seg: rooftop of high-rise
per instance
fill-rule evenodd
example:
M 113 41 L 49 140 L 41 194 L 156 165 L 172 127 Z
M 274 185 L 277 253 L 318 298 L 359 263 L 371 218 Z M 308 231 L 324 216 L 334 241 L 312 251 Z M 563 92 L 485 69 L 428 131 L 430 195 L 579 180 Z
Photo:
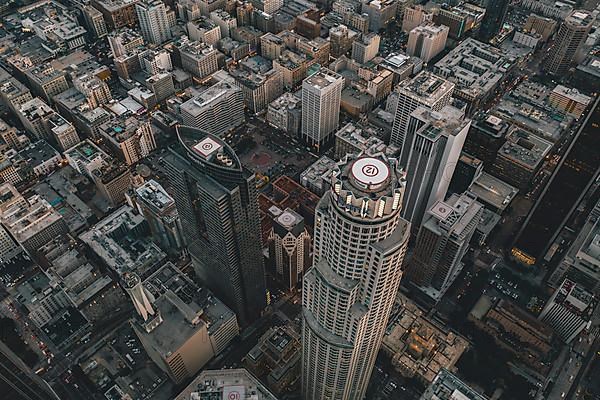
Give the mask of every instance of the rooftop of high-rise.
M 339 81 L 342 77 L 338 74 L 330 70 L 325 68 L 321 68 L 318 72 L 307 78 L 303 81 L 303 87 L 307 86 L 311 86 L 317 89 L 324 89 L 334 84 Z
M 226 369 L 222 370 L 206 370 L 200 373 L 174 400 L 205 400 L 231 399 L 274 400 L 278 400 L 259 380 L 244 369 Z
M 409 97 L 418 98 L 420 102 L 427 104 L 432 104 L 438 101 L 441 97 L 446 95 L 453 90 L 455 85 L 451 82 L 432 73 L 427 71 L 422 71 L 415 77 L 401 84 L 399 88 L 400 93 Z

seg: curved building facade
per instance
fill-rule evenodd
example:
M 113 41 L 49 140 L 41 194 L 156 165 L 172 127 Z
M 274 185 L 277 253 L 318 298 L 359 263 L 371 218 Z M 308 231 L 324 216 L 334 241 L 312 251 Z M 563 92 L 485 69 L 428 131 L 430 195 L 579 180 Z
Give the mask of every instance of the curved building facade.
M 363 399 L 396 295 L 402 274 L 401 268 L 410 232 L 410 224 L 400 217 L 404 185 L 396 161 L 380 157 L 347 158 L 337 165 L 330 191 L 324 194 L 317 207 L 315 221 L 313 266 L 306 274 L 303 281 L 303 321 L 302 338 L 303 342 L 302 389 L 306 400 L 331 399 Z
M 170 151 L 164 158 L 167 174 L 172 185 L 172 193 L 181 221 L 183 236 L 190 254 L 196 275 L 201 282 L 205 284 L 236 313 L 241 325 L 248 325 L 259 317 L 266 304 L 265 277 L 255 175 L 244 167 L 231 147 L 221 139 L 200 129 L 186 126 L 177 126 L 179 144 L 171 147 Z

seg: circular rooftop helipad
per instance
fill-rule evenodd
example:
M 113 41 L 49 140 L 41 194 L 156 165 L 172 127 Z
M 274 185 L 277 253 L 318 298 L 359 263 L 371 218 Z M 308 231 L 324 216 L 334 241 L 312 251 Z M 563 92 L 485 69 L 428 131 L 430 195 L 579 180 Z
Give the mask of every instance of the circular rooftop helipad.
M 367 157 L 356 160 L 352 166 L 351 171 L 352 175 L 356 181 L 358 183 L 362 186 L 369 187 L 380 185 L 386 181 L 390 174 L 389 167 L 382 161 L 375 158 Z
M 292 214 L 289 212 L 284 212 L 277 219 L 280 224 L 287 228 L 288 228 L 294 225 L 296 221 L 296 217 Z

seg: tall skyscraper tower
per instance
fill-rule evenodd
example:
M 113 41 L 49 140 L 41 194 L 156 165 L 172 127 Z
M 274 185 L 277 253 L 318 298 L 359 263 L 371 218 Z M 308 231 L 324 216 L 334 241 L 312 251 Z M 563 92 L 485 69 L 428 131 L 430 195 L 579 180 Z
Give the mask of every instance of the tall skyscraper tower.
M 412 138 L 407 136 L 407 130 L 410 114 L 419 107 L 424 107 L 431 110 L 438 111 L 451 102 L 454 84 L 430 72 L 424 71 L 412 79 L 399 85 L 397 103 L 391 135 L 390 143 L 396 145 L 401 148 L 400 165 L 405 166 L 408 158 L 410 146 L 412 142 Z
M 417 109 L 411 114 L 407 129 L 411 142 L 406 144 L 408 156 L 405 166 L 407 177 L 406 190 L 402 212 L 403 217 L 410 221 L 414 230 L 418 229 L 425 213 L 435 202 L 444 199 L 459 159 L 462 148 L 471 124 L 471 120 L 464 117 L 464 113 L 452 106 L 447 106 L 438 112 L 421 107 Z
M 476 201 L 476 196 L 468 192 L 459 196 L 453 194 L 446 202 L 438 201 L 432 206 L 424 223 L 420 228 L 414 251 L 413 257 L 406 271 L 406 278 L 421 288 L 432 298 L 437 301 L 442 297 L 462 269 L 461 259 L 468 249 L 469 242 L 479 223 L 484 207 Z
M 476 3 L 485 9 L 485 15 L 479 29 L 479 35 L 482 41 L 487 42 L 499 33 L 503 26 L 507 13 L 510 0 L 478 0 Z
M 577 53 L 587 37 L 591 29 L 594 18 L 590 12 L 585 10 L 574 10 L 562 23 L 556 36 L 555 43 L 550 52 L 547 62 L 547 71 L 555 75 L 561 75 L 565 74 L 573 62 Z
M 143 38 L 146 42 L 154 44 L 160 44 L 170 39 L 172 36 L 167 17 L 167 12 L 165 4 L 160 0 L 143 0 L 135 6 Z
M 341 99 L 341 94 L 345 80 L 339 74 L 327 69 L 323 68 L 304 80 L 302 86 L 302 128 L 301 137 L 310 145 L 319 148 L 329 140 L 333 132 L 337 129 L 339 122 L 339 114 Z
M 401 268 L 409 236 L 409 223 L 399 216 L 404 188 L 397 161 L 378 156 L 372 157 L 347 158 L 338 164 L 333 175 L 331 188 L 318 203 L 315 220 L 313 265 L 303 279 L 303 330 L 302 388 L 304 400 L 332 399 L 341 400 L 363 399 L 396 295 L 402 274 Z
M 183 232 L 197 277 L 204 283 L 237 314 L 241 325 L 246 325 L 258 318 L 266 303 L 264 266 L 261 239 L 255 175 L 244 168 L 232 148 L 220 139 L 197 128 L 180 126 L 176 129 L 180 145 L 172 147 L 165 159 L 167 173 L 173 188 L 172 192 L 182 225 Z
M 2 399 L 7 400 L 58 400 L 58 397 L 47 383 L 38 376 L 15 354 L 2 342 L 0 342 L 0 391 Z

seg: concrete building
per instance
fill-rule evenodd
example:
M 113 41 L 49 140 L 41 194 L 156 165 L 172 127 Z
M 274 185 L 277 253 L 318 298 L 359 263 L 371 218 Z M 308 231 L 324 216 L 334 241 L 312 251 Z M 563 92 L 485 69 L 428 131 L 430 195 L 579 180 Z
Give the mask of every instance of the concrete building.
M 139 0 L 92 0 L 91 5 L 98 9 L 103 15 L 108 27 L 112 30 L 124 27 L 133 27 L 137 22 L 137 18 L 135 6 Z
M 323 68 L 302 82 L 302 115 L 301 138 L 308 144 L 318 149 L 327 144 L 332 133 L 337 129 L 339 122 L 339 115 L 341 99 L 341 94 L 345 79 L 333 71 Z
M 331 44 L 331 55 L 336 58 L 346 54 L 353 47 L 353 42 L 359 38 L 359 33 L 351 29 L 344 25 L 338 25 L 329 29 L 329 37 Z
M 441 369 L 434 379 L 418 400 L 488 400 L 488 398 L 480 394 L 446 369 Z
M 124 28 L 113 32 L 108 37 L 109 46 L 110 46 L 112 54 L 115 59 L 124 55 L 130 53 L 144 45 L 144 41 L 141 35 L 135 30 L 128 28 Z
M 361 8 L 361 13 L 369 15 L 369 30 L 373 32 L 378 32 L 382 29 L 386 28 L 389 23 L 395 18 L 397 10 L 397 2 L 394 0 L 372 0 L 370 1 L 365 1 Z
M 474 116 L 469 132 L 465 141 L 463 150 L 467 153 L 476 157 L 482 161 L 485 169 L 488 171 L 493 164 L 500 149 L 506 141 L 506 137 L 510 128 L 510 124 L 502 119 L 493 115 L 483 114 L 478 114 Z
M 136 318 L 130 322 L 133 328 L 149 356 L 177 384 L 193 376 L 213 358 L 221 353 L 239 333 L 239 329 L 235 314 L 207 289 L 199 287 L 171 263 L 167 263 L 143 282 L 136 273 L 128 273 L 123 277 L 125 289 L 129 292 L 137 312 Z
M 263 111 L 273 101 L 283 94 L 283 80 L 281 72 L 272 69 L 264 73 L 257 73 L 241 68 L 238 69 L 232 69 L 228 72 L 233 76 L 235 84 L 242 90 L 245 104 L 247 108 L 255 113 Z
M 56 95 L 68 89 L 69 85 L 64 72 L 56 70 L 49 64 L 42 64 L 28 70 L 25 74 L 29 83 L 33 93 L 38 96 L 43 98 L 48 104 L 53 102 L 52 98 Z
M 301 344 L 299 334 L 289 325 L 281 327 L 272 327 L 259 339 L 259 343 L 250 350 L 245 358 L 246 363 L 254 374 L 261 376 L 265 375 L 270 388 L 278 395 L 284 395 L 286 391 L 291 391 L 298 383 L 300 372 Z
M 310 255 L 311 237 L 305 226 L 304 218 L 293 210 L 289 209 L 282 210 L 278 208 L 272 211 L 274 217 L 273 222 L 273 227 L 269 235 L 269 255 L 271 260 L 274 264 L 276 277 L 284 286 L 287 290 L 293 290 L 298 287 L 305 272 L 308 268 L 310 264 Z
M 299 136 L 302 117 L 301 107 L 302 105 L 302 99 L 289 92 L 285 92 L 284 94 L 270 103 L 269 104 L 267 112 L 267 121 L 273 126 L 284 131 L 293 136 Z
M 182 68 L 186 71 L 190 73 L 196 78 L 203 79 L 215 72 L 219 69 L 217 59 L 217 51 L 210 45 L 197 41 L 187 41 L 178 47 L 180 53 Z
M 114 159 L 110 159 L 92 171 L 91 176 L 99 192 L 108 202 L 110 207 L 114 208 L 122 204 L 125 200 L 125 194 L 130 189 L 132 184 L 131 179 L 131 173 L 128 167 L 124 164 Z
M 574 281 L 596 295 L 600 295 L 600 203 L 597 203 L 589 215 L 579 233 L 557 268 L 553 273 L 548 283 L 557 289 L 566 278 Z
M 558 337 L 567 344 L 571 342 L 585 329 L 590 327 L 590 320 L 596 304 L 593 294 L 584 289 L 582 285 L 568 279 L 565 279 L 561 285 L 554 293 L 548 301 L 539 316 L 539 319 L 549 325 L 554 330 Z
M 332 188 L 322 198 L 317 207 L 315 222 L 313 266 L 305 275 L 303 283 L 303 323 L 302 392 L 305 399 L 363 399 L 385 331 L 402 275 L 401 268 L 409 237 L 409 224 L 399 216 L 404 188 L 397 162 L 384 156 L 351 158 L 339 163 L 333 171 Z
M 506 143 L 500 148 L 493 164 L 490 172 L 494 175 L 523 191 L 530 189 L 530 184 L 542 166 L 545 158 L 552 148 L 552 143 L 535 135 L 520 129 L 516 128 L 509 133 L 506 138 Z
M 62 150 L 66 150 L 74 146 L 81 141 L 74 126 L 57 113 L 55 113 L 49 117 L 47 121 L 48 127 L 54 139 Z
M 29 199 L 13 202 L 4 209 L 4 204 L 8 201 L 3 199 L 3 208 L 0 218 L 2 223 L 16 241 L 31 253 L 57 236 L 66 234 L 68 230 L 67 224 L 62 217 L 48 202 L 36 194 Z M 3 192 L 12 185 L 6 183 L 0 188 Z M 16 194 L 16 190 L 12 190 L 12 195 Z
M 159 0 L 140 0 L 135 6 L 137 16 L 141 32 L 143 37 L 146 42 L 158 45 L 163 43 L 172 37 L 170 26 L 167 15 L 167 9 L 165 3 Z
M 563 113 L 578 119 L 592 102 L 592 97 L 580 93 L 577 89 L 564 87 L 566 86 L 557 85 L 550 94 L 548 98 L 548 104 L 552 107 Z
M 150 122 L 134 117 L 129 117 L 124 120 L 111 120 L 103 124 L 99 128 L 99 134 L 119 157 L 122 160 L 128 165 L 133 165 L 145 158 L 156 149 L 155 131 Z
M 300 175 L 300 183 L 307 188 L 319 196 L 323 196 L 331 188 L 331 184 L 336 168 L 336 161 L 326 156 L 322 156 L 305 170 Z
M 483 210 L 483 206 L 477 202 L 473 194 L 467 192 L 461 195 L 452 195 L 446 202 L 438 201 L 429 209 L 428 213 L 420 227 L 413 256 L 406 272 L 408 279 L 436 302 L 443 296 L 463 268 L 462 259 L 468 249 L 470 241 L 479 223 Z
M 223 141 L 217 137 L 197 128 L 178 126 L 177 131 L 179 146 L 171 148 L 165 159 L 168 176 L 173 188 L 172 192 L 182 223 L 184 236 L 197 277 L 203 282 L 236 312 L 241 325 L 247 325 L 259 317 L 266 304 L 266 293 L 255 176 L 243 167 L 234 151 Z
M 471 38 L 467 38 L 432 67 L 434 73 L 456 84 L 453 96 L 466 102 L 468 106 L 467 110 L 469 114 L 494 95 L 500 84 L 515 66 L 517 61 L 515 56 L 505 50 L 483 43 Z
M 134 200 L 138 210 L 145 218 L 149 225 L 152 237 L 156 244 L 160 246 L 163 251 L 173 254 L 177 254 L 184 246 L 183 232 L 180 218 L 176 208 L 174 199 L 169 195 L 159 183 L 151 179 L 139 187 L 135 189 L 135 196 Z
M 561 25 L 556 36 L 555 42 L 550 52 L 545 68 L 550 73 L 559 76 L 563 76 L 574 63 L 578 55 L 579 50 L 587 38 L 589 32 L 595 19 L 591 12 L 584 10 L 575 10 L 567 17 Z
M 402 21 L 402 31 L 406 33 L 410 32 L 414 29 L 420 26 L 433 22 L 433 12 L 432 12 L 421 5 L 415 5 L 405 8 Z
M 380 35 L 373 33 L 369 33 L 365 34 L 362 34 L 360 38 L 352 42 L 352 59 L 356 61 L 361 64 L 364 64 L 373 59 L 377 55 L 379 51 L 380 41 Z
M 380 137 L 382 135 L 382 131 L 374 126 L 367 124 L 354 123 L 350 122 L 338 130 L 335 135 L 335 151 L 334 155 L 335 159 L 340 160 L 347 154 L 363 154 L 373 155 L 381 152 L 389 158 L 397 156 L 399 150 L 396 146 L 390 145 L 386 145 Z
M 215 46 L 222 37 L 221 34 L 221 30 L 218 24 L 211 19 L 205 16 L 201 16 L 189 22 L 186 25 L 189 37 L 191 40 L 203 42 L 208 45 Z
M 83 6 L 83 12 L 89 31 L 91 31 L 96 38 L 101 38 L 107 36 L 108 34 L 106 23 L 102 14 L 99 10 L 94 7 L 90 5 Z
M 382 351 L 389 356 L 392 364 L 401 375 L 407 378 L 413 378 L 426 385 L 432 383 L 441 370 L 456 370 L 455 365 L 462 355 L 469 347 L 468 340 L 431 319 L 414 303 L 403 295 L 399 294 L 396 300 L 396 306 L 397 312 L 392 313 L 382 343 Z
M 398 146 L 401 150 L 401 154 L 400 161 L 401 165 L 406 165 L 413 138 L 408 135 L 408 128 L 410 115 L 419 107 L 424 107 L 433 111 L 439 111 L 451 102 L 452 96 L 454 89 L 454 84 L 429 72 L 423 71 L 412 79 L 403 82 L 400 86 L 396 88 L 397 96 L 397 101 L 394 108 L 394 122 L 392 128 L 390 143 Z
M 451 106 L 447 106 L 439 111 L 434 111 L 421 107 L 413 112 L 409 120 L 407 132 L 412 139 L 409 147 L 405 148 L 408 152 L 405 167 L 407 181 L 402 213 L 403 217 L 411 222 L 413 230 L 418 229 L 426 212 L 437 201 L 442 201 L 445 197 L 470 126 L 470 121 L 457 109 Z
M 555 31 L 557 24 L 556 20 L 538 15 L 534 14 L 530 14 L 527 19 L 523 28 L 526 32 L 530 32 L 537 33 L 541 35 L 543 41 L 546 42 L 552 35 Z
M 221 38 L 227 37 L 231 37 L 232 30 L 237 27 L 237 20 L 232 15 L 227 12 L 223 10 L 219 9 L 214 11 L 210 13 L 210 19 L 216 23 L 219 27 L 221 32 Z
M 231 130 L 240 125 L 245 121 L 244 110 L 244 99 L 242 90 L 233 84 L 233 82 L 221 81 L 210 87 L 181 105 L 181 111 L 183 122 L 185 125 L 197 128 L 216 136 L 221 137 Z
M 210 398 L 217 396 L 226 399 L 243 399 L 252 396 L 254 400 L 278 400 L 259 380 L 244 369 L 225 369 L 223 370 L 207 370 L 200 373 L 180 394 L 175 397 L 175 400 L 192 400 Z
M 409 56 L 414 56 L 422 59 L 424 63 L 428 63 L 432 59 L 444 50 L 448 34 L 448 27 L 441 25 L 427 24 L 429 25 L 421 25 L 411 30 L 410 32 L 406 51 Z

